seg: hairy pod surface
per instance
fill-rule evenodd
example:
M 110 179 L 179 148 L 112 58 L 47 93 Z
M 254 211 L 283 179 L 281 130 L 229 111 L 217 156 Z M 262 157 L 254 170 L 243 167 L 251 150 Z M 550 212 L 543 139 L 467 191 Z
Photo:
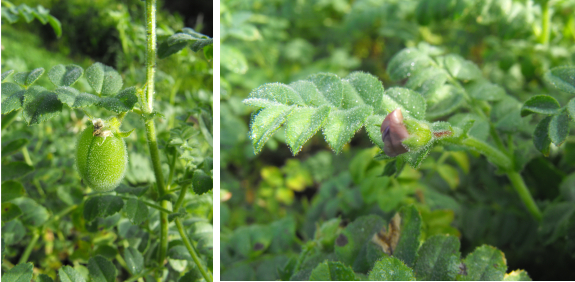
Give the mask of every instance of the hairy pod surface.
M 87 128 L 81 133 L 76 146 L 76 168 L 80 175 L 87 185 L 96 191 L 100 192 L 104 192 L 112 190 L 117 187 L 125 175 L 128 159 L 127 150 L 124 140 L 115 134 L 100 136 L 94 136 L 95 129 L 93 125 Z

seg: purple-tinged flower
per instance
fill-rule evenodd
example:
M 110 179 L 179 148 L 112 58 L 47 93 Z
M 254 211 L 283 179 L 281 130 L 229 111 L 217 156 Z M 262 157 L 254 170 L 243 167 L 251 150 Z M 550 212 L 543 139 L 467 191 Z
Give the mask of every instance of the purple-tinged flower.
M 383 122 L 381 126 L 382 140 L 384 143 L 384 151 L 387 156 L 391 157 L 395 157 L 401 154 L 408 152 L 408 150 L 401 142 L 409 136 L 409 134 L 403 122 L 403 116 L 400 109 L 398 108 L 387 115 Z

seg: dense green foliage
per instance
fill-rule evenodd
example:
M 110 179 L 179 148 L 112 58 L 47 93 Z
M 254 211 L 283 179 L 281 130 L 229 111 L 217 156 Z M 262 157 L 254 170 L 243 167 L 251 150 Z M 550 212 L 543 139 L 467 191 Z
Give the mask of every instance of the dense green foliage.
M 368 279 L 479 280 L 572 279 L 575 275 L 571 266 L 575 252 L 575 217 L 573 198 L 575 170 L 575 141 L 570 133 L 574 124 L 573 72 L 575 63 L 575 1 L 496 1 L 474 0 L 430 1 L 359 0 L 355 1 L 227 1 L 221 1 L 221 201 L 221 280 L 327 280 Z M 414 229 L 400 229 L 397 241 L 412 240 L 411 253 L 382 251 L 370 238 L 384 226 L 392 226 L 394 213 L 406 210 L 410 204 L 421 223 L 420 237 Z M 400 107 L 410 137 L 402 142 L 411 151 L 391 159 L 384 154 L 380 126 L 386 114 Z M 482 268 L 482 256 L 495 260 Z M 348 254 L 338 249 L 343 246 L 352 251 Z
M 212 118 L 212 40 L 191 28 L 184 28 L 179 16 L 169 14 L 158 6 L 157 43 L 172 51 L 151 65 L 146 59 L 147 43 L 156 33 L 148 33 L 151 1 L 56 1 L 39 1 L 37 8 L 26 8 L 30 1 L 2 1 L 2 281 L 178 281 L 211 280 L 213 235 Z M 61 30 L 45 32 L 44 18 L 61 21 Z M 155 84 L 145 75 L 156 67 Z M 26 20 L 15 20 L 16 11 Z M 38 22 L 28 20 L 29 14 L 37 18 Z M 95 126 L 100 118 L 104 126 Z M 147 95 L 150 88 L 156 95 Z

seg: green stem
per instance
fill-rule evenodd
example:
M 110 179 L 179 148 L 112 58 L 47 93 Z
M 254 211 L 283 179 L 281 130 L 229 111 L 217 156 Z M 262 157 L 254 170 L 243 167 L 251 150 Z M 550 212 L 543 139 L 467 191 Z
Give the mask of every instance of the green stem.
M 153 109 L 154 87 L 156 56 L 156 0 L 146 0 L 147 43 L 146 58 L 146 83 L 147 87 L 143 95 L 145 99 L 141 99 L 142 105 L 142 110 L 146 113 L 151 113 Z M 162 170 L 158 148 L 154 120 L 149 120 L 145 124 L 148 142 L 156 179 L 156 183 L 160 197 L 166 194 L 165 184 Z M 167 251 L 168 245 L 168 213 L 164 212 L 160 212 L 160 242 L 158 256 L 158 261 L 159 265 L 163 266 Z M 163 208 L 168 209 L 169 201 L 165 200 L 160 202 Z
M 174 211 L 177 212 L 179 210 L 183 203 L 183 201 L 187 192 L 188 186 L 190 185 L 184 185 L 182 188 L 178 198 L 174 207 Z
M 173 182 L 173 177 L 175 172 L 175 168 L 176 160 L 178 156 L 178 152 L 177 149 L 174 148 L 174 152 L 175 152 L 169 165 L 169 173 L 167 185 L 168 185 L 168 189 L 171 188 L 172 180 Z
M 21 257 L 18 263 L 18 264 L 25 263 L 26 263 L 30 255 L 38 240 L 40 236 L 38 230 L 35 230 L 32 238 Z
M 153 208 L 165 213 L 172 213 L 172 211 L 168 209 L 158 205 L 145 201 L 139 200 L 142 202 L 146 205 Z M 120 195 L 118 196 L 122 198 L 122 199 L 127 200 L 134 199 L 134 198 L 126 196 Z
M 499 150 L 503 152 L 507 152 L 507 150 L 504 145 L 496 130 L 494 125 L 492 124 L 494 123 L 489 122 L 490 130 L 490 134 L 493 140 L 499 149 Z
M 191 243 L 187 236 L 187 235 L 184 231 L 183 226 L 179 218 L 176 218 L 175 221 L 176 224 L 181 237 L 185 245 L 201 273 L 205 280 L 209 282 L 212 282 L 213 280 L 211 276 L 204 268 L 201 264 L 200 260 L 194 247 Z
M 543 4 L 542 11 L 542 29 L 541 34 L 538 41 L 542 44 L 547 45 L 548 45 L 550 37 L 550 31 L 551 25 L 550 25 L 552 13 L 552 11 L 550 7 L 549 1 L 548 1 Z
M 25 145 L 22 149 L 22 153 L 25 161 L 28 165 L 33 166 L 33 163 L 30 157 L 28 150 L 26 146 Z
M 145 123 L 146 130 L 150 153 L 152 160 L 154 171 L 156 178 L 156 182 L 158 189 L 160 197 L 166 194 L 169 191 L 166 191 L 163 173 L 162 170 L 161 163 L 155 130 L 155 125 L 153 119 Z
M 508 156 L 492 146 L 484 142 L 479 140 L 472 137 L 470 137 L 462 141 L 462 145 L 467 146 L 479 152 L 487 157 L 487 159 L 501 169 L 507 171 L 511 169 L 512 163 Z
M 3 130 L 10 125 L 21 111 L 20 108 L 19 110 L 13 111 L 9 113 L 2 117 L 1 124 L 1 129 Z
M 153 107 L 153 103 L 155 75 L 156 53 L 156 0 L 146 0 L 146 11 L 147 33 L 147 42 L 146 65 L 146 80 L 147 86 L 146 90 L 145 99 L 146 105 L 144 105 L 143 110 L 151 114 Z
M 514 171 L 511 171 L 506 173 L 513 186 L 519 195 L 528 210 L 533 216 L 537 221 L 541 221 L 542 217 L 541 211 L 540 211 L 533 198 L 524 181 L 522 177 L 519 173 Z
M 78 205 L 72 205 L 63 210 L 57 214 L 51 217 L 51 219 L 43 224 L 43 226 L 47 226 L 53 222 L 58 220 L 67 214 L 73 211 L 77 208 L 78 208 Z

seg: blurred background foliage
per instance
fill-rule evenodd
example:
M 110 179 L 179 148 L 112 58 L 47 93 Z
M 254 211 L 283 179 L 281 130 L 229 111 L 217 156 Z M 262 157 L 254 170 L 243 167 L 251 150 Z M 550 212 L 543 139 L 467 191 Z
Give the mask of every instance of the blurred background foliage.
M 362 215 L 377 214 L 388 220 L 403 205 L 414 203 L 422 214 L 425 236 L 446 233 L 460 237 L 463 255 L 483 244 L 492 244 L 504 252 L 510 269 L 525 269 L 534 280 L 563 280 L 575 277 L 572 265 L 575 252 L 575 217 L 548 216 L 541 225 L 529 215 L 506 178 L 499 175 L 486 160 L 473 152 L 434 150 L 417 171 L 406 166 L 397 178 L 381 177 L 387 162 L 372 159 L 378 151 L 363 132 L 358 132 L 339 155 L 334 154 L 319 134 L 310 139 L 295 158 L 286 145 L 282 127 L 268 142 L 260 154 L 255 156 L 248 135 L 251 109 L 241 102 L 252 89 L 269 82 L 289 83 L 319 72 L 329 72 L 344 76 L 353 71 L 360 70 L 376 75 L 386 88 L 404 84 L 391 81 L 385 69 L 390 58 L 404 48 L 416 46 L 422 42 L 437 46 L 447 53 L 456 53 L 479 65 L 484 75 L 521 102 L 536 94 L 552 94 L 564 106 L 569 96 L 546 87 L 542 77 L 551 67 L 575 64 L 575 1 L 513 0 L 346 0 L 250 1 L 222 0 L 220 9 L 221 23 L 221 114 L 221 264 L 222 280 L 280 280 L 281 270 L 290 258 L 297 257 L 306 242 L 322 236 L 319 227 L 340 216 L 343 225 Z M 575 140 L 572 136 L 560 147 L 553 147 L 548 159 L 537 153 L 527 164 L 522 174 L 542 210 L 562 201 L 573 206 L 571 194 L 575 189 Z M 529 141 L 536 123 L 534 119 L 525 131 L 513 133 Z
M 51 26 L 35 21 L 28 23 L 22 19 L 12 24 L 2 18 L 2 72 L 9 70 L 21 72 L 41 67 L 47 71 L 57 64 L 77 64 L 85 69 L 95 62 L 100 62 L 116 69 L 122 76 L 125 88 L 133 86 L 143 89 L 145 80 L 145 4 L 139 0 L 66 1 L 44 0 L 15 0 L 9 2 L 16 6 L 24 4 L 34 8 L 40 5 L 61 22 L 62 36 L 58 38 Z M 167 153 L 169 141 L 178 140 L 183 149 L 176 165 L 175 179 L 184 178 L 184 168 L 191 163 L 196 166 L 212 155 L 212 144 L 203 138 L 202 127 L 211 130 L 213 98 L 213 68 L 211 58 L 206 58 L 203 52 L 194 52 L 187 47 L 179 53 L 157 61 L 155 110 L 164 116 L 155 121 L 165 176 L 169 174 Z M 64 107 L 61 115 L 35 126 L 27 126 L 20 115 L 8 126 L 2 125 L 2 147 L 20 138 L 28 140 L 28 144 L 16 152 L 2 153 L 2 164 L 17 161 L 30 161 L 36 169 L 19 180 L 40 214 L 52 215 L 81 202 L 86 189 L 74 167 L 74 155 L 77 136 L 90 122 L 84 112 Z M 154 258 L 155 235 L 159 234 L 159 216 L 155 208 L 146 223 L 140 226 L 132 224 L 119 214 L 100 220 L 99 225 L 86 226 L 81 207 L 62 219 L 49 225 L 29 259 L 39 271 L 53 277 L 62 265 L 72 265 L 84 275 L 88 274 L 84 265 L 90 257 L 100 254 L 109 259 L 117 258 L 125 242 L 143 252 L 147 250 L 147 256 Z M 144 124 L 138 115 L 131 113 L 126 116 L 121 129 L 125 131 L 136 130 L 125 140 L 129 154 L 128 168 L 123 184 L 147 189 L 145 198 L 154 199 L 158 197 L 156 189 L 149 188 L 155 181 L 146 138 Z M 158 1 L 158 43 L 184 27 L 189 27 L 212 37 L 212 6 L 209 2 L 192 5 L 190 1 Z M 212 197 L 212 192 L 199 196 L 188 192 L 185 209 L 192 215 L 183 221 L 195 241 L 202 239 L 204 245 L 199 248 L 211 267 Z M 2 236 L 6 243 L 2 265 L 14 266 L 31 239 L 33 228 L 21 219 L 13 219 L 2 226 Z M 190 267 L 185 260 L 170 260 L 170 271 L 165 281 L 175 281 Z M 116 115 L 101 108 L 95 109 L 87 108 L 87 112 L 94 117 L 106 118 Z M 74 86 L 81 91 L 92 92 L 84 75 Z M 54 89 L 46 74 L 36 84 L 50 89 Z M 131 275 L 124 270 L 118 278 L 125 280 Z M 172 246 L 184 244 L 179 240 L 173 240 Z M 2 173 L 3 181 L 11 178 Z M 5 6 L 2 0 L 3 16 Z

